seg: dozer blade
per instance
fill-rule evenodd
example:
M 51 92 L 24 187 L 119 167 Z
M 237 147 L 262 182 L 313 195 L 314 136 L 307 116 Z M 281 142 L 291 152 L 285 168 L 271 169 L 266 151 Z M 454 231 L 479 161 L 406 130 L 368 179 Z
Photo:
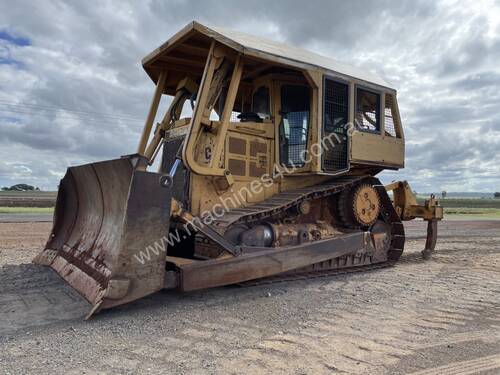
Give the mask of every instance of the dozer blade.
M 123 158 L 68 168 L 67 172 L 60 184 L 57 199 L 52 232 L 44 250 L 34 259 L 35 263 L 50 266 L 65 280 L 88 300 L 93 306 L 91 314 L 101 309 L 123 304 L 160 290 L 164 284 L 166 248 L 155 246 L 155 242 L 161 245 L 166 243 L 161 239 L 168 234 L 170 216 L 171 190 L 160 186 L 159 182 L 160 174 L 136 170 L 136 166 L 143 161 L 137 156 L 128 156 Z

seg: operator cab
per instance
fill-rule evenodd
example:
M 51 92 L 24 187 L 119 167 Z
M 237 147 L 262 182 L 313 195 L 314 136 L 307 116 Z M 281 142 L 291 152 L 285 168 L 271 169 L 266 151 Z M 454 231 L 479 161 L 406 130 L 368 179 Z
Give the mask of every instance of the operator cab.
M 312 53 L 282 45 L 276 46 L 270 41 L 260 41 L 227 30 L 210 28 L 195 22 L 143 60 L 144 69 L 158 85 L 165 75 L 162 92 L 184 100 L 184 108 L 181 112 L 176 105 L 158 126 L 160 136 L 145 152 L 146 157 L 153 159 L 163 139 L 164 160 L 162 171 L 167 172 L 178 149 L 182 148 L 182 160 L 192 179 L 200 180 L 196 176 L 209 177 L 219 190 L 227 190 L 240 184 L 246 185 L 268 172 L 275 177 L 274 169 L 286 170 L 287 174 L 276 181 L 285 184 L 288 177 L 333 176 L 348 174 L 376 174 L 385 169 L 397 169 L 404 166 L 404 138 L 397 105 L 396 92 L 381 78 Z M 263 192 L 271 196 L 277 191 Z

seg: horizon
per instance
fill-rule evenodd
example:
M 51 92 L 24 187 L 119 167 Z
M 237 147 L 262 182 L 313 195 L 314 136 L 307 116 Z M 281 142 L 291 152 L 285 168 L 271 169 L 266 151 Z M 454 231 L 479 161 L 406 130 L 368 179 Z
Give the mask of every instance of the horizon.
M 497 161 L 500 147 L 500 121 L 496 114 L 500 100 L 500 1 L 402 1 L 397 3 L 360 1 L 347 4 L 342 2 L 318 2 L 317 6 L 304 8 L 299 1 L 268 3 L 265 8 L 252 1 L 240 2 L 235 13 L 235 2 L 209 0 L 202 3 L 187 1 L 141 3 L 112 1 L 95 5 L 80 3 L 8 3 L 4 1 L 0 22 L 0 186 L 28 183 L 47 191 L 56 189 L 68 166 L 109 159 L 134 152 L 153 93 L 154 85 L 141 67 L 141 59 L 194 19 L 214 25 L 256 35 L 311 51 L 377 74 L 397 88 L 406 142 L 406 168 L 398 171 L 384 171 L 379 175 L 384 184 L 394 180 L 408 180 L 415 191 L 495 192 L 500 190 L 500 165 Z M 165 107 L 171 99 L 162 99 L 161 107 Z M 336 14 L 333 24 L 331 14 Z
M 446 196 L 455 195 L 468 195 L 479 196 L 492 195 L 492 196 L 496 193 L 500 192 L 500 191 L 479 192 L 477 191 L 446 191 Z M 442 191 L 423 191 L 425 192 L 413 191 L 419 196 L 424 196 L 432 194 L 435 194 L 438 199 L 444 199 L 441 196 Z M 57 188 L 50 190 L 43 189 L 37 186 L 33 185 L 36 189 L 38 187 L 40 192 L 52 192 L 57 193 Z M 19 191 L 6 191 L 0 190 L 1 192 L 6 192 L 15 193 Z M 11 187 L 9 186 L 0 186 L 0 189 L 7 187 Z M 25 192 L 34 192 L 34 190 L 29 190 Z M 29 182 L 28 185 L 32 185 Z M 20 191 L 23 192 L 25 191 Z

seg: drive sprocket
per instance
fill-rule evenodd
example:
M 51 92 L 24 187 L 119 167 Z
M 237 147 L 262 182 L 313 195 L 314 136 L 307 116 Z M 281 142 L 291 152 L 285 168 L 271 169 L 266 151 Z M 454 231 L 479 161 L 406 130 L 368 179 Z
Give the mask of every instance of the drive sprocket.
M 375 189 L 371 184 L 363 183 L 341 193 L 339 201 L 339 212 L 341 221 L 348 227 L 356 227 L 367 228 L 376 222 L 380 213 L 381 207 L 380 197 Z

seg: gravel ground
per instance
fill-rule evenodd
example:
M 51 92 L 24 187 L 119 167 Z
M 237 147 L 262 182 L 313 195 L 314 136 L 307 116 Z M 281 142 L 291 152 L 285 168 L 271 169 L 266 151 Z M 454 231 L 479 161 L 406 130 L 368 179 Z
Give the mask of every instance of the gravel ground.
M 50 228 L 50 223 L 0 223 L 0 369 L 0 373 L 75 374 L 119 373 L 124 374 L 172 373 L 177 374 L 259 374 L 263 373 L 304 374 L 362 373 L 379 374 L 500 374 L 500 221 L 449 221 L 442 223 L 437 253 L 431 261 L 422 262 L 419 252 L 423 247 L 424 223 L 410 223 L 407 228 L 409 238 L 405 253 L 397 266 L 367 272 L 249 287 L 228 287 L 186 294 L 171 292 L 159 293 L 122 307 L 100 313 L 87 322 L 82 320 L 90 306 L 49 269 L 25 263 L 42 247 Z

